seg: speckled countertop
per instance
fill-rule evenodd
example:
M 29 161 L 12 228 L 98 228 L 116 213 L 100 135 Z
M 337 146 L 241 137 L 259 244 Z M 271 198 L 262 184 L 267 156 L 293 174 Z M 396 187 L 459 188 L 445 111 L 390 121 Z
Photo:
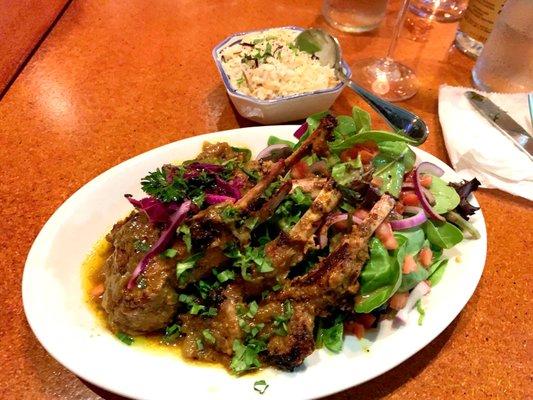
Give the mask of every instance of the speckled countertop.
M 320 1 L 289 0 L 211 1 L 74 0 L 0 103 L 0 222 L 2 237 L 0 264 L 2 301 L 0 331 L 0 399 L 111 399 L 116 397 L 77 378 L 52 359 L 35 339 L 24 317 L 20 289 L 24 261 L 32 241 L 55 209 L 83 184 L 115 164 L 157 146 L 201 133 L 245 126 L 252 124 L 238 117 L 229 102 L 210 56 L 211 48 L 224 37 L 235 31 L 282 25 L 327 26 L 319 15 Z M 445 331 L 420 352 L 389 372 L 369 382 L 331 397 L 335 399 L 521 399 L 532 398 L 531 254 L 533 217 L 532 203 L 498 191 L 481 190 L 477 197 L 483 208 L 488 230 L 488 255 L 485 271 L 477 290 L 465 309 Z M 416 69 L 422 84 L 420 92 L 404 104 L 421 115 L 429 124 L 432 134 L 422 148 L 448 162 L 437 116 L 437 94 L 439 84 L 469 85 L 472 61 L 450 47 L 456 24 L 434 24 L 423 41 L 408 40 L 409 33 L 404 31 L 396 57 Z M 389 13 L 386 22 L 378 32 L 356 36 L 338 33 L 347 61 L 352 62 L 363 57 L 385 54 L 393 22 L 393 14 Z M 345 91 L 333 106 L 336 112 L 348 112 L 353 104 L 362 104 L 353 94 Z

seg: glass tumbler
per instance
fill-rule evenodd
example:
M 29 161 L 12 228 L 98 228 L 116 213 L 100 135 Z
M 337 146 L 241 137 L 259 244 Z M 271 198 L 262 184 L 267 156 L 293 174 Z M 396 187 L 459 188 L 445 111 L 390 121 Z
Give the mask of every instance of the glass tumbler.
M 410 6 L 410 11 L 419 16 L 426 18 L 433 18 L 440 22 L 451 22 L 459 20 L 468 6 L 468 0 L 412 0 Z
M 533 0 L 508 0 L 496 21 L 494 26 L 472 71 L 473 82 L 477 88 L 486 91 L 506 92 L 510 93 L 533 91 L 533 28 Z
M 356 33 L 366 32 L 377 28 L 384 18 L 388 0 L 324 0 L 322 12 L 324 17 L 329 24 L 342 31 Z

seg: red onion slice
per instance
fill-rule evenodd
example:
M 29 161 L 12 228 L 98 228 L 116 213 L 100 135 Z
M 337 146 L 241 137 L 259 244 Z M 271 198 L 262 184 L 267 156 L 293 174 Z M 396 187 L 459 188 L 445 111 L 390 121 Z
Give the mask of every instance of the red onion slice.
M 288 145 L 284 144 L 276 144 L 268 146 L 264 149 L 257 155 L 256 160 L 259 160 L 271 157 L 274 152 L 283 150 L 286 151 L 292 151 Z
M 410 293 L 407 301 L 405 306 L 396 314 L 396 320 L 402 323 L 407 323 L 408 317 L 409 312 L 414 308 L 418 300 L 419 300 L 424 296 L 430 292 L 431 288 L 426 281 L 419 282 L 415 287 Z
M 431 205 L 435 204 L 435 198 L 431 191 L 425 187 L 422 187 L 422 190 L 428 201 Z M 414 183 L 405 183 L 402 185 L 402 189 L 413 190 L 414 190 Z
M 399 220 L 390 220 L 390 224 L 393 230 L 402 230 L 412 228 L 420 225 L 427 220 L 427 218 L 422 208 L 417 207 L 405 206 L 405 211 L 414 215 L 410 217 Z
M 308 128 L 308 123 L 306 122 L 303 123 L 294 133 L 293 135 L 298 139 L 300 139 L 306 132 Z
M 130 279 L 127 284 L 127 289 L 130 290 L 135 286 L 137 278 L 144 272 L 147 267 L 150 260 L 155 256 L 164 251 L 172 239 L 175 232 L 179 225 L 183 222 L 191 208 L 192 202 L 189 200 L 185 200 L 180 206 L 176 212 L 170 216 L 170 224 L 161 234 L 157 241 L 148 251 L 139 262 L 134 270 Z
M 339 222 L 347 221 L 350 214 L 344 213 L 342 214 L 338 214 L 327 217 L 325 222 L 321 228 L 319 234 L 319 244 L 320 248 L 324 248 L 327 244 L 328 240 L 327 234 L 328 234 L 329 227 Z M 357 224 L 361 224 L 363 221 L 359 218 L 352 215 L 352 221 Z
M 431 205 L 426 198 L 422 189 L 423 188 L 420 182 L 420 174 L 425 173 L 440 177 L 445 173 L 440 167 L 428 162 L 423 162 L 416 168 L 414 176 L 414 189 L 417 196 L 424 210 L 430 218 L 436 219 L 442 221 L 446 219 L 434 211 Z

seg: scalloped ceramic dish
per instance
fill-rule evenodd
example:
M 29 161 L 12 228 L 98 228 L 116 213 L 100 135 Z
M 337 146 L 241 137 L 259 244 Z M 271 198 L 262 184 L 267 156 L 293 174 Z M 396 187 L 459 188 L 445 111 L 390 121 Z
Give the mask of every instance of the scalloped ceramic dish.
M 270 100 L 262 100 L 239 92 L 232 86 L 229 79 L 224 71 L 219 58 L 219 54 L 221 50 L 241 40 L 242 37 L 248 34 L 262 32 L 272 29 L 272 28 L 260 30 L 237 33 L 229 36 L 217 45 L 212 51 L 212 55 L 229 97 L 237 110 L 242 116 L 246 118 L 262 124 L 275 124 L 303 119 L 312 114 L 323 111 L 328 110 L 340 94 L 345 85 L 341 82 L 332 88 L 297 94 Z M 348 65 L 343 61 L 343 67 L 348 77 L 351 77 L 351 71 Z M 282 27 L 299 31 L 305 30 L 303 28 L 292 26 Z

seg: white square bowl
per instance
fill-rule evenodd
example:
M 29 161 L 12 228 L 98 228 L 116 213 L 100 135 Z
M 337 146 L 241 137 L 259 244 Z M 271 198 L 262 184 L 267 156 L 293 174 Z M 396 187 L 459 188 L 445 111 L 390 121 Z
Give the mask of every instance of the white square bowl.
M 212 55 L 228 94 L 239 114 L 248 119 L 263 124 L 274 124 L 281 123 L 303 119 L 312 114 L 328 110 L 334 102 L 341 92 L 345 84 L 341 82 L 332 88 L 292 95 L 269 100 L 262 100 L 239 92 L 232 85 L 222 66 L 220 55 L 221 50 L 240 41 L 244 35 L 264 32 L 273 28 L 237 33 L 229 36 L 217 45 L 212 51 Z M 351 70 L 344 60 L 342 62 L 343 68 L 347 76 L 351 77 Z M 292 26 L 287 26 L 280 29 L 290 29 L 303 32 L 304 28 Z

